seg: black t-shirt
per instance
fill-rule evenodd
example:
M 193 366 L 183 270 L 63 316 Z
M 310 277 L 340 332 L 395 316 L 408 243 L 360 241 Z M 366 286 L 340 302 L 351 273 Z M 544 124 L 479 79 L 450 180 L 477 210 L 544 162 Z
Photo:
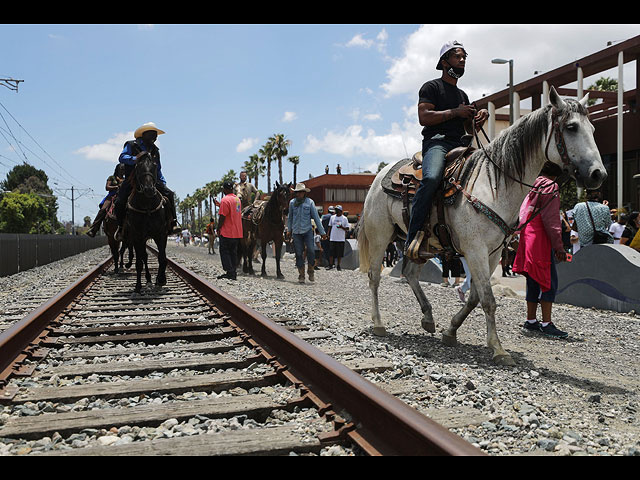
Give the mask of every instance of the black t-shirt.
M 441 77 L 427 82 L 422 86 L 419 92 L 419 103 L 429 103 L 435 106 L 435 111 L 442 111 L 456 108 L 461 104 L 469 105 L 470 103 L 467 94 L 456 86 L 443 81 Z M 439 124 L 431 126 L 425 126 L 422 131 L 422 134 L 425 139 L 429 139 L 438 134 L 444 135 L 452 140 L 457 141 L 466 133 L 464 126 L 465 119 L 456 116 L 455 118 Z

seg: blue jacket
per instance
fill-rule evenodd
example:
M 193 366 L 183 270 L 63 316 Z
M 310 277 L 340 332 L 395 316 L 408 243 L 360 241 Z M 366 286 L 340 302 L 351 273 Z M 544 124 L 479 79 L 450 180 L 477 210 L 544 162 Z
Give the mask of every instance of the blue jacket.
M 141 138 L 139 138 L 134 141 L 129 141 L 125 143 L 123 150 L 119 157 L 119 162 L 124 164 L 128 167 L 125 170 L 125 178 L 132 172 L 135 165 L 135 159 L 137 154 L 141 151 L 147 151 L 147 149 Z M 158 169 L 158 180 L 166 185 L 166 181 L 162 173 L 161 168 L 159 149 L 154 144 L 154 148 L 151 149 L 154 159 L 157 163 Z M 134 151 L 136 147 L 138 151 Z M 135 148 L 133 145 L 135 142 Z
M 323 227 L 314 202 L 311 198 L 306 197 L 300 205 L 296 205 L 296 200 L 295 198 L 290 201 L 287 223 L 288 231 L 294 234 L 303 234 L 312 229 L 311 220 L 312 218 L 321 235 L 325 235 L 325 231 Z

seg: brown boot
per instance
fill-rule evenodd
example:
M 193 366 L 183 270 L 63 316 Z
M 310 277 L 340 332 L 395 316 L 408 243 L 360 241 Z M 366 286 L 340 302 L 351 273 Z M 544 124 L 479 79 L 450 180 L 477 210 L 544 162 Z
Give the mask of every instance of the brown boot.
M 312 265 L 308 265 L 307 271 L 309 279 L 310 282 L 314 282 L 314 271 L 315 273 L 314 266 Z
M 298 279 L 298 283 L 300 283 L 304 284 L 305 282 L 305 273 L 304 266 L 298 268 L 299 275 Z

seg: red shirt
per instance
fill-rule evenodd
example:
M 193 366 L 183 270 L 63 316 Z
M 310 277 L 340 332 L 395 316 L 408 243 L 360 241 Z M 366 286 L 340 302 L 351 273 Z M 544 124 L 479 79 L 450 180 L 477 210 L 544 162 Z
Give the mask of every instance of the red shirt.
M 220 235 L 227 238 L 242 238 L 243 236 L 241 212 L 241 201 L 236 195 L 231 193 L 224 196 L 221 200 L 219 214 L 225 217 L 224 223 L 220 229 Z

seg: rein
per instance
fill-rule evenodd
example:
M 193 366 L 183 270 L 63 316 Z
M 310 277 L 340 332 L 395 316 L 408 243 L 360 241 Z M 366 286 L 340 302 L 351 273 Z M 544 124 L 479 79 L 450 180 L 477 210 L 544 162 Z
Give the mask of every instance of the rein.
M 570 180 L 568 179 L 561 184 L 554 180 L 552 182 L 559 186 L 558 190 L 546 193 L 537 190 L 538 195 L 552 195 L 549 199 L 542 207 L 537 209 L 522 225 L 519 218 L 515 226 L 509 226 L 496 212 L 465 190 L 459 182 L 452 176 L 448 181 L 462 194 L 478 213 L 482 213 L 504 233 L 504 240 L 488 255 L 490 256 L 498 250 L 501 246 L 506 247 L 509 239 L 517 232 L 522 230 L 550 204 L 554 197 L 557 197 L 561 188 Z M 563 125 L 559 120 L 559 115 L 556 108 L 552 107 L 552 130 L 548 136 L 545 148 L 545 158 L 549 161 L 548 150 L 552 135 L 555 139 L 555 143 L 566 170 L 570 164 L 566 146 L 562 132 Z M 474 120 L 474 134 L 476 141 L 489 161 L 507 177 L 519 184 L 528 187 L 532 190 L 536 188 L 534 185 L 530 185 L 513 177 L 506 172 L 494 161 L 486 150 L 479 138 L 477 129 Z M 488 142 L 490 141 L 484 129 L 480 125 L 481 130 Z
M 145 214 L 149 216 L 158 211 L 165 205 L 166 201 L 165 197 L 159 192 L 155 186 L 155 177 L 153 173 L 149 172 L 145 172 L 141 174 L 142 177 L 151 176 L 154 181 L 154 197 L 152 198 L 160 197 L 160 200 L 157 206 L 152 209 L 144 209 L 144 210 L 136 208 L 131 205 L 131 200 L 135 195 L 135 193 L 142 194 L 143 189 L 140 183 L 136 181 L 137 179 L 137 174 L 135 170 L 134 171 L 133 180 L 135 181 L 134 186 L 135 192 L 131 194 L 127 200 L 127 209 L 137 213 Z

